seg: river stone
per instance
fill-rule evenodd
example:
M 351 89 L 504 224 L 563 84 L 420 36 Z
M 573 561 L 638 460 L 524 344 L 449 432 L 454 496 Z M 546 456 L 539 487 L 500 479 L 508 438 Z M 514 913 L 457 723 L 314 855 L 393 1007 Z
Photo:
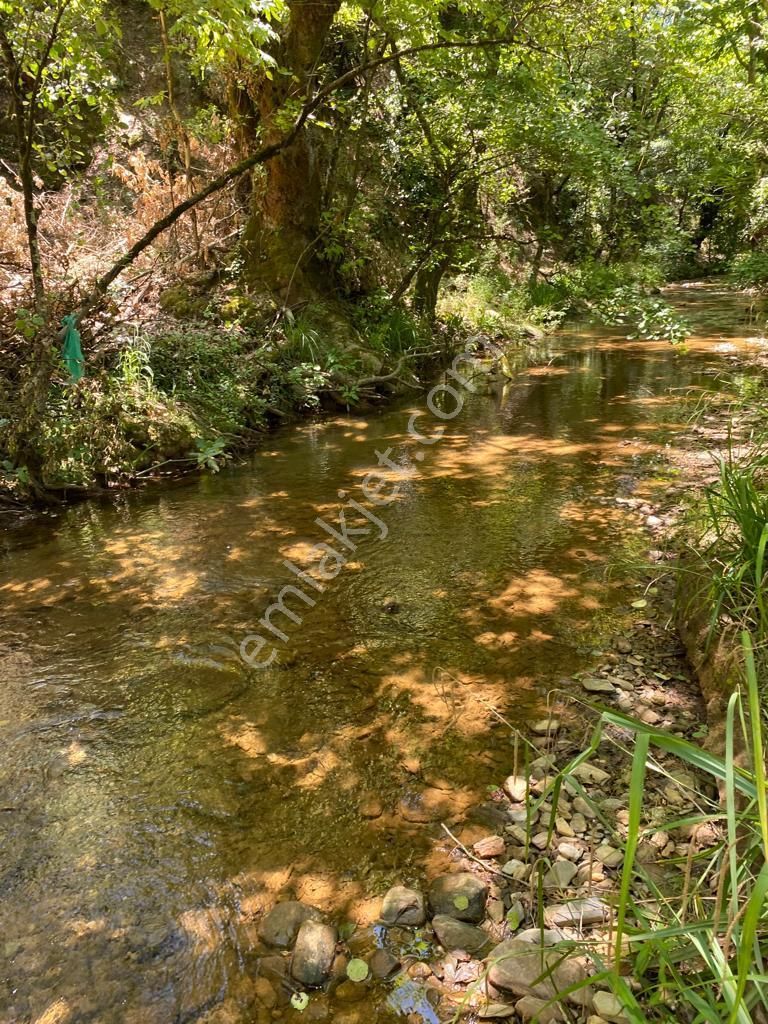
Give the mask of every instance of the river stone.
M 401 886 L 393 886 L 384 896 L 380 913 L 380 920 L 386 925 L 390 927 L 397 925 L 402 926 L 418 927 L 426 923 L 426 909 L 424 893 Z
M 573 770 L 572 774 L 580 781 L 587 784 L 601 785 L 609 780 L 611 776 L 608 772 L 596 766 L 586 763 L 581 763 Z M 576 800 L 574 800 L 574 807 L 576 807 Z M 580 810 L 580 808 L 575 809 Z
M 603 991 L 599 991 L 594 994 L 593 1001 L 593 1005 L 597 1014 L 605 1020 L 615 1022 L 623 1022 L 628 1020 L 627 1015 L 617 997 L 611 993 Z
M 624 858 L 623 852 L 607 844 L 602 844 L 595 852 L 595 859 L 608 867 L 618 867 L 622 862 Z
M 541 948 L 535 944 L 511 938 L 497 945 L 488 957 L 488 980 L 495 988 L 521 996 L 531 995 L 544 999 L 550 999 L 559 992 L 586 979 L 586 973 L 582 965 L 572 960 L 563 960 L 562 953 L 556 950 Z M 551 972 L 547 977 L 540 977 L 547 971 Z
M 444 914 L 439 914 L 433 918 L 432 925 L 440 945 L 447 951 L 462 950 L 468 953 L 478 953 L 489 943 L 489 935 L 479 928 Z
M 611 910 L 605 902 L 595 897 L 587 898 L 569 901 L 563 904 L 551 906 L 545 909 L 544 914 L 545 923 L 552 928 L 559 927 L 588 926 L 600 923 L 610 918 Z
M 438 876 L 433 882 L 429 891 L 429 901 L 434 915 L 447 915 L 459 920 L 477 923 L 483 919 L 488 891 L 488 886 L 476 876 L 467 872 Z M 464 900 L 468 901 L 467 906 L 463 906 Z M 461 905 L 457 907 L 457 900 Z
M 537 1024 L 552 1024 L 550 1022 L 566 1020 L 566 1015 L 562 1007 L 558 1005 L 548 1005 L 547 1001 L 533 996 L 525 996 L 514 1005 L 517 1013 L 524 1022 L 533 1020 Z
M 588 677 L 581 680 L 581 685 L 586 691 L 596 693 L 615 693 L 615 688 L 611 682 L 605 679 L 594 677 Z
M 337 935 L 335 928 L 311 919 L 303 921 L 299 929 L 294 950 L 291 971 L 293 978 L 308 987 L 321 987 L 327 980 L 335 954 Z
M 313 907 L 298 901 L 284 901 L 275 905 L 262 920 L 259 929 L 259 935 L 268 945 L 279 948 L 288 949 L 293 945 L 301 925 L 308 920 L 320 921 L 322 917 L 320 911 Z
M 503 837 L 496 835 L 485 837 L 473 844 L 472 848 L 477 857 L 492 858 L 503 856 L 505 852 L 505 843 Z
M 400 970 L 401 964 L 399 960 L 387 950 L 379 948 L 374 951 L 368 962 L 373 977 L 379 980 L 387 980 Z
M 478 1015 L 478 1019 L 485 1020 L 506 1019 L 514 1016 L 516 1012 L 515 1007 L 511 1004 L 496 1002 L 489 1002 L 479 1009 Z
M 516 803 L 521 803 L 525 801 L 528 791 L 528 779 L 522 776 L 510 775 L 505 781 L 502 787 L 512 801 Z
M 535 734 L 541 736 L 551 735 L 559 730 L 561 724 L 559 719 L 555 717 L 551 717 L 537 721 L 531 725 L 531 731 Z
M 577 866 L 572 862 L 568 860 L 556 861 L 545 875 L 543 881 L 544 888 L 565 888 L 571 883 L 578 870 Z
M 632 643 L 626 637 L 619 637 L 616 641 L 616 650 L 621 654 L 627 655 L 632 653 L 633 649 Z

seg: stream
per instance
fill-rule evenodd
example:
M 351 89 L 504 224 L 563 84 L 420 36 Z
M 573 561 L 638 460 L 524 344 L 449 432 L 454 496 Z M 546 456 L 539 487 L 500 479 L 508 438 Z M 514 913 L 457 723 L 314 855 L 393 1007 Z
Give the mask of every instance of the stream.
M 664 451 L 691 412 L 697 392 L 714 389 L 730 355 L 758 331 L 745 322 L 745 299 L 710 286 L 668 292 L 698 329 L 685 355 L 663 342 L 628 341 L 616 332 L 573 326 L 517 353 L 514 377 L 480 386 L 435 445 L 420 448 L 406 430 L 410 414 L 424 411 L 423 393 L 372 417 L 344 416 L 292 426 L 270 435 L 244 465 L 71 508 L 5 534 L 0 541 L 0 945 L 0 1022 L 124 1024 L 256 1020 L 252 976 L 258 919 L 279 897 L 305 898 L 340 919 L 373 920 L 379 895 L 392 881 L 419 881 L 439 863 L 439 821 L 456 822 L 511 770 L 510 726 L 524 726 L 622 627 L 639 592 L 631 569 L 651 546 L 635 515 L 612 499 L 665 481 Z M 301 583 L 284 562 L 304 571 L 338 509 L 388 448 L 399 468 L 398 498 L 377 511 L 388 535 L 370 529 L 313 604 L 292 601 L 301 622 L 288 622 L 267 669 L 248 668 L 237 652 L 282 586 Z M 288 1007 L 264 1019 L 302 1019 Z M 371 1020 L 371 1008 L 359 1003 L 360 1021 Z

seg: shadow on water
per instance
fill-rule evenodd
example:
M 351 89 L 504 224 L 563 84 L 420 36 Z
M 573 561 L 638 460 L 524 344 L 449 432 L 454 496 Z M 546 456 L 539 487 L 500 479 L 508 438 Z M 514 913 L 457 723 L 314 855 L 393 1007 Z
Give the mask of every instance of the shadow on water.
M 713 389 L 718 346 L 739 344 L 733 297 L 692 289 L 675 296 L 716 335 L 696 337 L 686 358 L 660 343 L 631 342 L 585 328 L 548 339 L 545 364 L 523 370 L 510 382 L 473 397 L 421 463 L 405 430 L 410 409 L 393 409 L 369 420 L 349 417 L 294 427 L 272 437 L 247 465 L 161 492 L 139 493 L 67 510 L 50 528 L 21 531 L 8 540 L 0 569 L 2 691 L 0 695 L 0 914 L 6 966 L 0 986 L 0 1019 L 48 1024 L 193 1020 L 219 1003 L 234 1007 L 232 1021 L 253 1019 L 253 952 L 258 916 L 279 896 L 294 895 L 366 924 L 376 915 L 377 895 L 395 879 L 417 880 L 446 863 L 435 841 L 442 820 L 456 827 L 510 769 L 510 740 L 489 709 L 497 708 L 515 725 L 541 712 L 548 691 L 588 664 L 591 653 L 619 629 L 631 594 L 624 572 L 605 572 L 638 546 L 636 525 L 620 507 L 599 500 L 629 491 L 653 467 L 686 410 L 686 388 Z M 282 559 L 309 570 L 312 546 L 325 538 L 316 517 L 336 518 L 341 492 L 354 498 L 379 449 L 412 470 L 397 500 L 382 511 L 389 536 L 363 538 L 338 577 L 303 615 L 267 671 L 248 670 L 236 652 L 282 585 L 294 581 Z

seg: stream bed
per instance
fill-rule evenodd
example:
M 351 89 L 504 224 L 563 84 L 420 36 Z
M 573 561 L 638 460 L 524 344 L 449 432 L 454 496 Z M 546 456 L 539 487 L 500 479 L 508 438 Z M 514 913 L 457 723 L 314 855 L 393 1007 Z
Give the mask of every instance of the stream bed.
M 759 332 L 745 321 L 745 300 L 708 286 L 669 293 L 698 327 L 685 355 L 663 342 L 628 341 L 613 331 L 571 327 L 518 354 L 519 368 L 510 381 L 485 381 L 433 446 L 419 446 L 407 429 L 410 415 L 424 412 L 424 395 L 369 418 L 346 416 L 293 426 L 272 434 L 245 464 L 198 478 L 66 509 L 37 524 L 9 531 L 0 542 L 0 1022 L 166 1024 L 199 1020 L 226 1004 L 233 1022 L 255 1020 L 252 969 L 257 920 L 279 897 L 303 898 L 341 919 L 372 920 L 379 895 L 392 881 L 421 879 L 440 861 L 434 847 L 440 821 L 456 822 L 511 770 L 510 726 L 522 727 L 621 629 L 639 592 L 631 569 L 650 547 L 636 516 L 611 499 L 665 480 L 664 451 L 691 413 L 697 392 L 715 389 L 732 353 Z M 296 574 L 309 571 L 315 545 L 331 536 L 317 519 L 332 523 L 385 451 L 397 466 L 398 498 L 376 512 L 385 529 L 369 529 L 322 592 Z M 244 638 L 266 632 L 259 620 L 285 585 L 303 586 L 314 602 L 291 597 L 296 621 L 278 613 L 268 668 L 248 667 L 238 653 Z M 424 413 L 417 421 L 426 433 L 438 422 Z

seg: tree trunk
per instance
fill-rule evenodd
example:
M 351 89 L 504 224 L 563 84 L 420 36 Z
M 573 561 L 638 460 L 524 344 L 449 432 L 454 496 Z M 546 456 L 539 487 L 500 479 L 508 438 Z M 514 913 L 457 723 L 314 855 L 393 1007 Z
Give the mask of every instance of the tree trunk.
M 436 306 L 441 282 L 451 262 L 450 257 L 445 257 L 435 265 L 420 270 L 417 274 L 414 291 L 414 308 L 416 312 L 431 319 L 435 318 Z
M 246 273 L 250 284 L 274 291 L 285 301 L 297 301 L 312 292 L 310 264 L 313 246 L 319 237 L 322 208 L 322 166 L 312 127 L 305 127 L 294 142 L 267 163 L 264 175 L 255 178 L 253 212 L 245 234 L 245 244 L 248 260 Z M 259 113 L 263 142 L 269 144 L 278 141 L 286 130 L 280 118 L 291 101 L 304 102 L 311 89 L 318 61 L 341 0 L 290 0 L 288 24 L 273 54 L 279 66 L 291 74 L 273 72 L 271 78 L 263 74 L 255 90 L 254 101 Z

